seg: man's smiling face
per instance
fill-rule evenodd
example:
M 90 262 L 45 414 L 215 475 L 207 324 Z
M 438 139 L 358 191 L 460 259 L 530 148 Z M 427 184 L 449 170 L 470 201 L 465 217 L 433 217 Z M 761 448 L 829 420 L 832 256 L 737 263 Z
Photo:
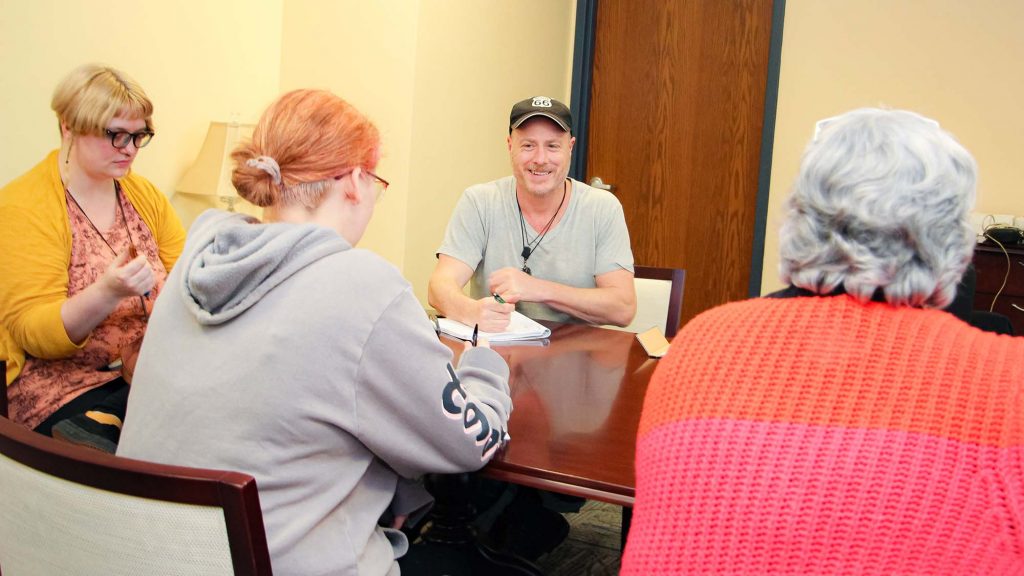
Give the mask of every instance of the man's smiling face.
M 514 130 L 508 138 L 508 144 L 513 172 L 519 190 L 536 196 L 544 196 L 561 190 L 570 166 L 571 152 L 575 139 L 554 122 L 542 116 L 538 116 L 527 121 Z

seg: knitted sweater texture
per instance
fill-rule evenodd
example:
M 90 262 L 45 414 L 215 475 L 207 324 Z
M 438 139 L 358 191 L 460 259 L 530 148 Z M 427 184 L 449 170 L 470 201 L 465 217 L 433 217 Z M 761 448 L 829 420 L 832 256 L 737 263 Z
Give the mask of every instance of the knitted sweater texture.
M 984 333 L 941 311 L 891 307 L 882 303 L 861 304 L 847 296 L 782 299 L 758 299 L 721 306 L 694 319 L 682 330 L 655 372 L 646 397 L 638 435 L 636 505 L 622 575 L 685 574 L 893 574 L 968 575 L 1024 574 L 1024 426 L 1021 388 L 1024 384 L 1024 339 Z

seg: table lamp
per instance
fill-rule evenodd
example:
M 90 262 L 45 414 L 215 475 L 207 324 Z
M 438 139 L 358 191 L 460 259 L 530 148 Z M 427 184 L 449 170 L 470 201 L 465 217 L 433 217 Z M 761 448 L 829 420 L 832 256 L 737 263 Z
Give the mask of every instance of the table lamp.
M 226 203 L 229 211 L 234 211 L 235 204 L 239 199 L 231 181 L 231 175 L 234 165 L 231 154 L 241 139 L 250 139 L 255 125 L 232 122 L 221 122 L 213 121 L 210 125 L 203 145 L 195 161 L 181 179 L 176 189 L 178 193 L 207 196 L 213 196 Z

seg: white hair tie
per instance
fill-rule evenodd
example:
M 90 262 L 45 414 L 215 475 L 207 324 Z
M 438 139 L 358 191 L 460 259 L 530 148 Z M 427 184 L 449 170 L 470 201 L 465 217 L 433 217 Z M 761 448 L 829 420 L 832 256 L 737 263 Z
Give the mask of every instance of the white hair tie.
M 256 158 L 247 160 L 246 162 L 247 166 L 260 169 L 271 175 L 274 185 L 280 185 L 282 181 L 280 167 L 274 158 L 267 156 L 257 156 Z

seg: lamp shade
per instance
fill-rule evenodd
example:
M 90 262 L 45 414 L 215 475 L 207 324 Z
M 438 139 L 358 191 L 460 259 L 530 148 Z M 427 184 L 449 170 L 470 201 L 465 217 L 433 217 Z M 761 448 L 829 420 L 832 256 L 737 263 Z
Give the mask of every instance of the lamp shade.
M 233 209 L 237 194 L 231 182 L 231 174 L 234 167 L 231 154 L 241 139 L 250 139 L 255 125 L 220 122 L 211 122 L 204 142 L 197 158 L 181 179 L 176 189 L 178 193 L 208 196 L 214 196 L 228 204 L 229 209 Z

